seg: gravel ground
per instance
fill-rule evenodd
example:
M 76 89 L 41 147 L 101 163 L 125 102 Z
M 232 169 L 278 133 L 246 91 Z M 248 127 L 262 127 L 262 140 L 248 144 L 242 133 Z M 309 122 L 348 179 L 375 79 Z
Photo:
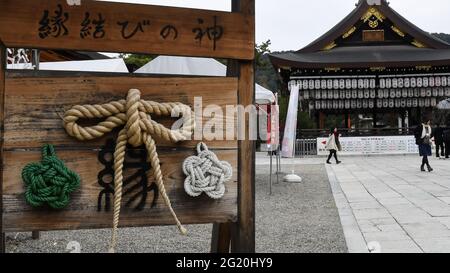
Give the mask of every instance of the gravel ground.
M 323 165 L 304 165 L 296 167 L 296 171 L 302 175 L 304 182 L 300 184 L 281 183 L 273 185 L 273 194 L 269 196 L 268 166 L 257 166 L 256 173 L 256 252 L 346 252 L 347 250 L 338 214 L 331 191 L 325 169 Z M 119 242 L 117 250 L 123 252 L 208 252 L 210 247 L 212 225 L 189 225 L 189 236 L 180 236 L 175 226 L 167 227 L 132 228 L 119 229 Z M 81 242 L 82 252 L 106 252 L 111 230 L 99 230 L 41 232 L 40 240 L 31 240 L 31 233 L 7 233 L 7 252 L 66 252 L 67 244 L 71 241 Z

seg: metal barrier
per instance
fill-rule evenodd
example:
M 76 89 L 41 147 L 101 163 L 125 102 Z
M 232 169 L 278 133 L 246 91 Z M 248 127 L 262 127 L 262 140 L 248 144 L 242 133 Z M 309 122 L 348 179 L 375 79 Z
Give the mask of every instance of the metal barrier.
M 295 155 L 301 157 L 317 155 L 317 140 L 315 139 L 297 139 L 295 145 Z

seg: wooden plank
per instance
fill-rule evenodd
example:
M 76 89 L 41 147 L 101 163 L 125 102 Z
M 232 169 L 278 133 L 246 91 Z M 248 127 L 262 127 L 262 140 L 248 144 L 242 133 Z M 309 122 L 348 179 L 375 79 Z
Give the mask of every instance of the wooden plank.
M 3 231 L 3 202 L 2 198 L 3 194 L 2 192 L 3 186 L 3 165 L 4 161 L 3 159 L 4 155 L 3 151 L 4 141 L 4 121 L 5 99 L 5 81 L 6 59 L 6 48 L 0 38 L 0 253 L 5 253 L 5 245 L 6 237 Z
M 87 142 L 80 142 L 67 135 L 63 127 L 61 118 L 65 111 L 78 104 L 101 104 L 116 100 L 124 99 L 129 89 L 134 88 L 141 90 L 142 99 L 153 100 L 159 102 L 180 102 L 190 105 L 193 110 L 200 109 L 196 112 L 197 132 L 201 133 L 204 126 L 211 118 L 212 114 L 202 118 L 200 107 L 194 107 L 195 97 L 202 98 L 203 109 L 210 105 L 217 105 L 223 114 L 217 112 L 215 118 L 223 124 L 224 130 L 234 130 L 237 122 L 234 113 L 226 110 L 226 105 L 237 105 L 237 78 L 153 78 L 114 76 L 108 77 L 91 77 L 87 76 L 73 77 L 64 76 L 55 78 L 39 77 L 20 78 L 22 77 L 8 78 L 6 84 L 5 150 L 39 148 L 45 143 L 51 143 L 65 149 L 94 149 L 104 144 L 105 138 Z M 237 140 L 227 140 L 225 132 L 218 133 L 224 140 L 204 141 L 212 148 L 233 149 L 237 148 Z M 191 141 L 187 141 L 176 145 L 162 141 L 158 141 L 158 147 L 174 147 L 191 149 L 197 145 L 199 139 Z M 168 127 L 177 119 L 159 119 L 155 116 L 154 119 Z M 111 137 L 111 133 L 105 137 Z
M 0 39 L 9 47 L 16 47 L 117 52 L 142 53 L 153 54 L 195 56 L 241 59 L 250 60 L 254 58 L 254 14 L 234 13 L 181 8 L 106 2 L 102 1 L 83 0 L 81 6 L 69 6 L 66 0 L 0 0 Z M 89 33 L 83 31 L 88 29 Z
M 26 204 L 24 197 L 24 185 L 21 178 L 21 170 L 28 163 L 41 160 L 39 151 L 9 151 L 5 153 L 4 184 L 3 188 L 4 216 L 4 231 L 9 232 L 18 232 L 36 230 L 44 231 L 50 230 L 105 228 L 112 227 L 112 209 L 105 212 L 105 194 L 101 197 L 102 210 L 98 212 L 98 205 L 99 195 L 104 188 L 98 183 L 99 172 L 106 168 L 98 161 L 98 150 L 73 151 L 57 150 L 57 155 L 63 160 L 69 168 L 77 172 L 81 178 L 81 188 L 72 194 L 70 206 L 63 210 L 54 210 L 43 208 L 34 208 Z M 184 159 L 188 156 L 193 155 L 195 151 L 176 151 L 164 150 L 159 152 L 165 186 L 175 211 L 183 224 L 190 224 L 235 221 L 237 216 L 237 150 L 217 150 L 216 153 L 220 159 L 228 161 L 233 167 L 234 176 L 226 185 L 226 194 L 221 200 L 214 200 L 204 195 L 194 198 L 187 195 L 184 191 L 183 183 L 185 178 L 181 166 Z M 161 197 L 157 198 L 155 206 L 151 206 L 154 199 L 154 191 L 148 192 L 143 210 L 135 210 L 142 196 L 142 186 L 130 191 L 136 183 L 125 185 L 120 224 L 121 227 L 134 227 L 154 225 L 167 225 L 175 223 Z M 136 172 L 139 169 L 125 169 L 125 177 Z M 127 206 L 127 203 L 135 193 L 139 198 Z M 111 209 L 113 197 L 111 193 L 110 198 Z
M 249 118 L 247 115 L 244 121 L 241 120 L 237 122 L 245 122 L 246 139 L 238 142 L 238 210 L 238 220 L 232 240 L 232 252 L 237 252 L 244 253 L 255 252 L 255 142 L 249 139 Z M 254 104 L 255 95 L 254 84 L 254 63 L 250 61 L 240 61 L 236 68 L 239 75 L 239 91 L 238 100 L 239 104 L 245 106 Z M 239 11 L 245 14 L 254 14 L 255 10 L 255 0 L 233 0 L 232 5 L 233 11 Z
M 211 253 L 229 253 L 230 251 L 231 239 L 230 241 L 231 235 L 231 227 L 232 223 L 228 222 L 229 223 L 214 223 L 213 226 L 212 234 L 211 249 Z

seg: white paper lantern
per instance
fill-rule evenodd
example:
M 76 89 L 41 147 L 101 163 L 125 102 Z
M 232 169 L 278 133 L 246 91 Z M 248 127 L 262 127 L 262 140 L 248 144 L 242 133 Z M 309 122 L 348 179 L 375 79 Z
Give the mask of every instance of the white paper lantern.
M 334 90 L 333 93 L 333 97 L 335 100 L 339 99 L 340 90 Z
M 362 79 L 358 79 L 358 87 L 359 89 L 363 89 L 364 87 L 364 80 Z
M 328 81 L 327 79 L 327 89 L 332 89 L 333 87 L 333 80 L 329 79 Z
M 416 79 L 416 84 L 417 82 L 416 86 L 420 88 L 423 87 L 423 79 L 420 77 Z
M 403 90 L 402 88 L 402 97 L 404 98 L 408 97 L 408 89 L 404 88 Z
M 334 80 L 333 81 L 333 88 L 335 89 L 339 89 L 339 81 L 340 80 L 336 79 Z
M 426 98 L 425 101 L 425 107 L 430 107 L 431 105 L 431 103 L 430 98 Z
M 437 97 L 438 95 L 438 89 L 436 88 L 432 88 L 432 95 L 433 97 Z
M 447 78 L 446 76 L 442 76 L 441 79 L 441 86 L 446 87 L 448 83 Z
M 410 82 L 410 78 L 404 78 L 404 87 L 407 88 L 411 87 Z
M 444 88 L 443 87 L 439 87 L 438 90 L 438 95 L 439 97 L 443 97 L 444 95 Z
M 321 89 L 327 89 L 327 80 L 323 79 L 321 81 Z
M 327 96 L 328 99 L 333 99 L 334 98 L 334 94 L 335 90 L 329 90 Z
M 377 106 L 377 108 L 383 108 L 383 100 L 382 99 L 378 99 L 376 104 Z
M 422 98 L 420 98 L 419 101 L 419 107 L 424 107 L 425 105 L 425 100 Z
M 333 109 L 338 109 L 339 107 L 338 101 L 337 100 L 333 100 L 333 107 L 332 105 Z
M 341 100 L 339 102 L 339 109 L 344 109 L 344 102 L 345 101 Z
M 308 85 L 308 80 L 303 80 L 303 89 L 306 90 L 308 89 L 309 83 Z
M 322 89 L 321 94 L 322 99 L 327 99 L 328 98 L 327 95 L 327 90 L 323 90 Z
M 386 89 L 384 89 L 384 96 L 382 97 L 387 98 L 389 98 L 390 94 L 390 90 Z
M 401 103 L 400 107 L 405 108 L 407 104 L 407 100 L 405 99 L 401 99 Z
M 356 98 L 360 98 L 360 99 L 364 98 L 364 90 L 359 89 L 357 92 L 358 93 L 356 97 L 354 98 L 358 97 Z
M 339 82 L 339 88 L 341 89 L 345 89 L 345 79 L 340 79 Z
M 315 79 L 315 89 L 321 89 L 321 81 L 317 79 L 316 81 Z
M 392 80 L 390 78 L 386 78 L 385 82 L 386 88 L 390 89 L 392 86 Z
M 411 97 L 409 98 L 414 97 L 414 89 L 410 88 L 408 90 L 408 97 Z
M 340 90 L 339 93 L 339 98 L 341 99 L 345 99 L 346 97 L 346 91 L 344 90 Z
M 432 88 L 426 88 L 426 95 L 427 97 L 431 97 L 432 95 Z
M 398 78 L 398 88 L 403 88 L 404 86 L 404 79 L 402 78 Z
M 305 100 L 309 100 L 309 91 L 307 90 L 306 89 L 303 93 L 303 97 Z
M 388 108 L 389 106 L 389 99 L 383 99 L 383 108 Z
M 364 98 L 368 99 L 369 97 L 370 99 L 370 90 L 366 90 L 368 89 L 364 90 Z
M 415 88 L 414 91 L 414 97 L 418 97 L 421 96 L 421 92 L 419 88 Z
M 394 89 L 390 89 L 390 96 L 388 97 L 393 98 L 397 97 L 396 96 L 396 90 Z
M 357 104 L 357 101 L 355 100 L 351 100 L 351 107 L 352 109 L 356 108 Z
M 370 92 L 370 98 L 374 99 L 375 97 L 376 99 L 376 90 L 375 89 L 371 89 Z
M 392 81 L 392 88 L 398 88 L 398 79 L 397 78 L 393 78 Z
M 356 108 L 361 109 L 359 108 L 363 108 L 363 104 L 361 100 L 357 100 Z
M 322 95 L 321 97 L 322 92 L 319 90 L 317 91 L 315 91 L 315 98 L 320 100 L 321 98 L 322 100 Z
M 394 104 L 396 108 L 399 108 L 401 105 L 401 100 L 399 99 L 395 99 Z
M 351 89 L 352 87 L 352 83 L 351 79 L 346 79 L 345 83 L 346 81 L 346 89 Z
M 410 78 L 410 86 L 413 88 L 417 87 L 416 78 Z
M 414 98 L 412 101 L 412 106 L 414 107 L 418 107 L 418 100 L 420 99 Z
M 434 87 L 435 85 L 435 78 L 433 77 L 429 77 L 429 85 L 430 87 Z
M 345 100 L 345 109 L 349 109 L 350 107 L 350 100 Z
M 423 86 L 423 87 L 427 87 L 425 88 L 429 87 L 429 78 L 428 77 L 424 77 L 422 78 Z
M 437 76 L 436 78 L 435 76 L 435 85 L 436 87 L 440 87 L 441 85 L 441 77 Z
M 370 79 L 370 86 L 368 86 L 372 89 L 376 88 L 376 80 L 374 79 Z
M 369 80 L 370 79 L 364 79 L 364 88 L 367 89 L 370 87 Z
M 393 99 L 389 99 L 389 108 L 394 108 L 395 106 L 395 100 Z
M 362 107 L 363 109 L 367 109 L 368 107 L 369 101 L 366 99 L 364 99 L 362 103 Z
M 315 104 L 315 108 L 319 110 L 321 109 L 321 102 L 320 101 L 316 101 Z
M 378 92 L 378 98 L 383 98 L 384 96 L 384 91 L 381 89 L 379 89 Z
M 311 79 L 310 81 L 309 79 L 309 87 L 308 85 L 309 89 L 314 89 L 315 87 L 315 81 Z
M 438 99 L 434 98 L 429 99 L 431 100 L 431 107 L 436 107 L 437 105 L 437 100 Z
M 408 98 L 407 101 L 407 106 L 408 108 L 412 107 L 412 99 Z
M 379 84 L 380 82 L 380 88 L 382 89 L 386 88 L 385 81 L 385 79 L 384 78 L 380 78 Z
M 420 97 L 425 97 L 427 93 L 426 88 L 421 88 L 420 91 Z
M 351 99 L 352 95 L 352 91 L 350 90 L 346 90 L 346 99 Z
M 450 87 L 446 87 L 445 90 L 445 96 L 450 97 Z
M 374 100 L 369 100 L 369 108 L 372 109 L 374 108 Z
M 324 99 L 321 103 L 321 108 L 323 109 L 327 109 L 327 101 L 325 100 Z
M 352 87 L 350 88 L 354 89 L 357 89 L 358 87 L 358 83 L 357 79 L 352 79 Z

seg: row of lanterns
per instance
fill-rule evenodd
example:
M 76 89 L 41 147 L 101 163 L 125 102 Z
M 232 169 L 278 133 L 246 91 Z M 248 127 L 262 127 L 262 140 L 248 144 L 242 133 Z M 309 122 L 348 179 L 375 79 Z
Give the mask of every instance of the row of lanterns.
M 335 109 L 372 109 L 376 107 L 379 108 L 400 108 L 423 107 L 433 107 L 437 106 L 437 98 L 409 98 L 407 99 L 363 99 L 341 100 L 325 100 L 310 102 L 309 106 L 311 110 L 316 109 L 316 110 Z
M 437 76 L 398 77 L 380 77 L 378 87 L 375 77 L 369 78 L 351 78 L 329 79 L 305 79 L 292 81 L 291 84 L 297 84 L 300 90 L 320 90 L 329 89 L 327 90 L 336 89 L 368 89 L 383 88 L 381 89 L 399 88 L 446 87 L 450 87 L 450 75 L 441 75 Z
M 306 100 L 310 100 L 314 99 L 318 100 L 323 99 L 364 99 L 387 98 L 410 98 L 417 97 L 415 98 L 424 97 L 450 97 L 450 87 L 436 87 L 432 88 L 422 88 L 384 89 L 374 90 L 376 89 L 354 90 L 305 90 L 300 93 L 302 99 Z

